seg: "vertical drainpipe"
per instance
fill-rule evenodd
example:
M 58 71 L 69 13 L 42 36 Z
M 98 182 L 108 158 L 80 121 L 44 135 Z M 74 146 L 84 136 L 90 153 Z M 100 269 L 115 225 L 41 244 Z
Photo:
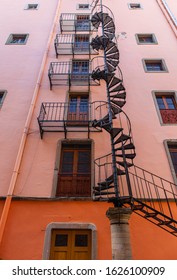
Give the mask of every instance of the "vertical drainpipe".
M 175 35 L 177 38 L 177 20 L 171 11 L 166 1 L 164 0 L 156 0 L 156 1 L 163 13 L 166 19 Z
M 25 124 L 22 135 L 16 159 L 15 164 L 12 175 L 9 188 L 8 189 L 7 195 L 3 209 L 0 221 L 0 244 L 1 244 L 5 228 L 6 223 L 7 221 L 10 208 L 14 190 L 16 185 L 17 179 L 19 172 L 19 170 L 23 155 L 30 125 L 32 119 L 33 113 L 38 95 L 42 79 L 45 66 L 47 59 L 50 46 L 53 35 L 53 31 L 55 30 L 57 23 L 60 8 L 62 1 L 63 0 L 58 0 L 58 2 L 54 19 L 50 32 L 49 37 L 46 48 L 44 53 L 39 72 L 35 88 L 33 93 L 32 100 L 30 106 Z

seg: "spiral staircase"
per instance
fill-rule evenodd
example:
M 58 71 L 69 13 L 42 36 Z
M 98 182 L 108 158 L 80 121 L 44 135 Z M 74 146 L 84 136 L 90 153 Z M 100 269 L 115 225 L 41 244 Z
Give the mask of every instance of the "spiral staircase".
M 101 119 L 95 119 L 92 123 L 93 128 L 100 128 L 106 131 L 110 135 L 111 149 L 111 153 L 95 160 L 95 165 L 98 170 L 97 186 L 94 187 L 94 194 L 95 200 L 112 202 L 115 207 L 131 207 L 132 211 L 160 227 L 177 237 L 177 223 L 175 215 L 170 205 L 172 201 L 177 206 L 176 186 L 173 184 L 161 178 L 138 167 L 134 166 L 133 161 L 136 155 L 132 135 L 130 121 L 126 113 L 122 109 L 126 102 L 126 91 L 124 86 L 122 73 L 119 67 L 119 52 L 115 38 L 115 26 L 112 13 L 109 8 L 99 3 L 99 1 L 93 1 L 91 22 L 94 28 L 101 29 L 101 35 L 92 39 L 91 45 L 94 50 L 103 52 L 102 60 L 103 62 L 100 66 L 96 66 L 92 73 L 92 79 L 96 81 L 104 80 L 106 85 L 108 110 L 107 114 Z M 119 127 L 114 126 L 114 120 L 119 123 Z M 156 183 L 157 177 L 160 183 Z M 140 174 L 142 175 L 137 174 L 137 169 Z

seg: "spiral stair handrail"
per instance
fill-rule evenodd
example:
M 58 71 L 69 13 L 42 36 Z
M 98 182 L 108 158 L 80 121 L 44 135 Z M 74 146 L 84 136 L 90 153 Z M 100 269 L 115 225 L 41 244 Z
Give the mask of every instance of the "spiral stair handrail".
M 134 165 L 133 160 L 136 156 L 134 143 L 132 138 L 131 123 L 129 117 L 122 109 L 126 102 L 126 91 L 123 82 L 123 76 L 119 65 L 119 53 L 117 45 L 117 40 L 115 36 L 115 25 L 110 15 L 104 11 L 105 6 L 101 2 L 97 0 L 93 2 L 92 16 L 91 21 L 93 26 L 97 28 L 102 26 L 102 35 L 92 39 L 91 46 L 98 51 L 103 51 L 104 64 L 96 66 L 92 73 L 92 80 L 104 80 L 106 84 L 107 94 L 108 112 L 102 119 L 94 120 L 91 126 L 103 129 L 109 133 L 110 137 L 112 152 L 95 159 L 95 167 L 99 169 L 96 173 L 97 184 L 94 188 L 94 196 L 95 200 L 101 200 L 111 202 L 117 207 L 129 207 L 137 214 L 177 237 L 177 221 L 170 205 L 170 201 L 177 205 L 177 196 L 175 192 L 177 186 L 169 182 L 170 185 L 165 188 L 167 181 L 145 170 Z M 122 122 L 122 116 L 126 117 L 127 122 L 128 132 L 125 133 L 126 128 Z M 119 116 L 120 123 L 119 127 L 114 127 L 114 120 Z M 121 77 L 117 77 L 115 71 L 118 70 Z M 155 183 L 157 178 L 159 179 L 159 184 Z M 95 11 L 99 5 L 99 10 Z M 167 189 L 171 188 L 172 192 Z

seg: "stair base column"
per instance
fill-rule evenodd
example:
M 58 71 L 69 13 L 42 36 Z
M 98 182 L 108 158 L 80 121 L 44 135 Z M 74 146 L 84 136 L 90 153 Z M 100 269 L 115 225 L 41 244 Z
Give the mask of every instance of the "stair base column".
M 132 210 L 128 208 L 122 208 L 116 207 L 114 208 L 112 207 L 107 210 L 106 215 L 109 218 L 111 227 L 111 232 L 112 252 L 112 259 L 115 260 L 131 260 L 132 258 L 131 246 L 130 239 L 129 225 L 128 221 L 132 212 Z

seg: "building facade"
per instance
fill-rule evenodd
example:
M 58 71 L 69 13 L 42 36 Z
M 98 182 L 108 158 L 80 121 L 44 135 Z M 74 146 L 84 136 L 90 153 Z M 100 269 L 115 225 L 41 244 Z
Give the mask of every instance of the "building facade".
M 9 260 L 64 259 L 177 259 L 176 247 L 177 225 L 177 139 L 176 133 L 177 115 L 176 47 L 177 37 L 177 5 L 171 0 L 112 1 L 67 0 L 41 1 L 2 1 L 1 17 L 3 24 L 0 28 L 0 59 L 1 63 L 0 78 L 0 113 L 1 133 L 0 137 L 1 149 L 0 211 L 1 215 L 0 228 L 0 258 Z

